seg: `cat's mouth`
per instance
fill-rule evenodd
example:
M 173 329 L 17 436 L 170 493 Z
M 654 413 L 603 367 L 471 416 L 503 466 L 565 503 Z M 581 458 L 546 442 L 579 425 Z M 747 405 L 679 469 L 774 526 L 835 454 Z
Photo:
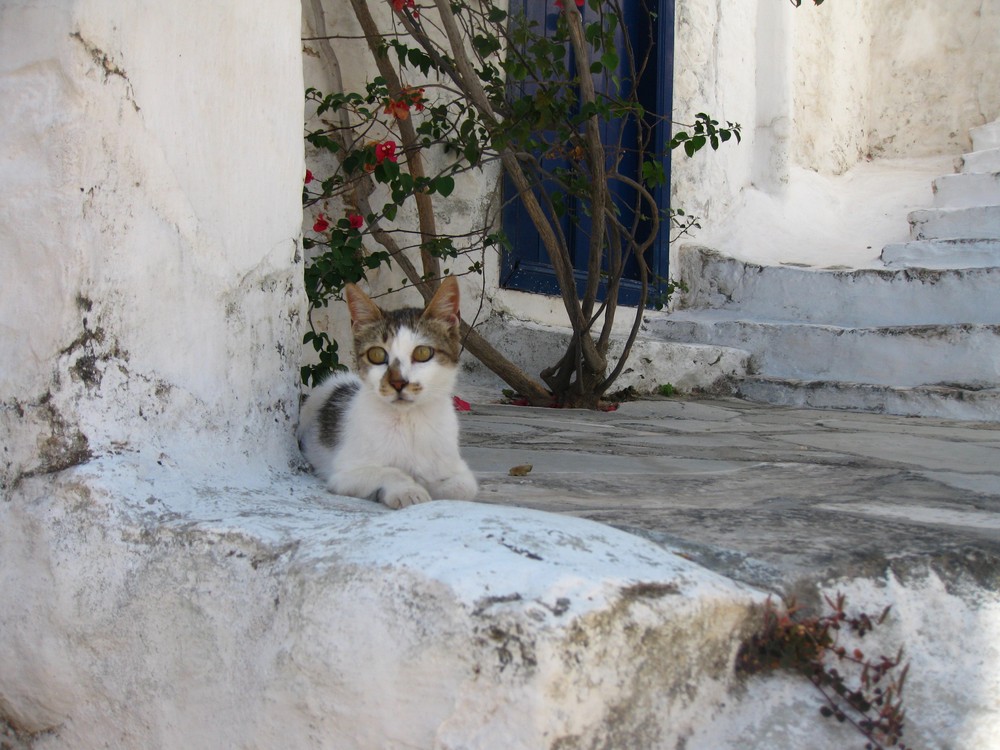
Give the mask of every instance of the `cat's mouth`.
M 398 392 L 394 391 L 386 394 L 388 402 L 394 405 L 399 404 L 410 404 L 415 400 L 411 394 L 404 392 Z
M 388 401 L 393 404 L 406 404 L 413 403 L 422 389 L 420 386 L 412 383 L 405 383 L 402 388 L 394 384 L 387 388 L 383 388 L 382 391 Z

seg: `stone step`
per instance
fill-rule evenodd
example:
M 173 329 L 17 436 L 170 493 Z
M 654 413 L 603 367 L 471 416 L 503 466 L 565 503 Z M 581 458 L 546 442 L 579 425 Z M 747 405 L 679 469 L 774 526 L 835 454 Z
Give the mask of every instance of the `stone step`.
M 1000 148 L 991 148 L 964 154 L 960 159 L 960 171 L 964 173 L 975 173 L 996 172 L 1000 171 Z
M 959 208 L 977 206 L 1000 205 L 1000 172 L 986 172 L 982 173 L 966 173 L 946 175 L 933 180 L 934 206 L 938 208 Z
M 133 453 L 94 460 L 59 475 L 28 478 L 0 503 L 0 652 L 3 665 L 1 726 L 7 720 L 52 750 L 95 750 L 99 748 L 424 748 L 675 747 L 715 710 L 736 682 L 732 659 L 767 595 L 712 572 L 665 547 L 594 521 L 514 507 L 444 500 L 390 512 L 372 501 L 334 496 L 312 476 L 247 464 L 243 471 L 211 464 L 212 459 Z M 579 442 L 590 426 L 561 416 L 563 430 L 581 430 L 566 443 Z M 575 451 L 586 476 L 594 476 L 585 451 Z M 650 462 L 631 459 L 630 465 L 650 472 Z M 516 424 L 496 433 L 509 440 Z
M 975 152 L 976 151 L 990 149 L 1000 148 L 1000 119 L 969 130 Z
M 967 238 L 946 238 L 940 239 L 914 240 L 909 242 L 889 244 L 882 250 L 881 257 L 887 266 L 929 269 L 950 269 L 994 267 L 1000 266 L 1000 239 L 992 238 L 981 239 Z
M 748 352 L 734 348 L 697 342 L 685 343 L 641 335 L 635 340 L 625 367 L 612 386 L 612 392 L 627 389 L 645 395 L 657 392 L 660 386 L 669 384 L 679 391 L 724 394 L 732 393 L 732 384 L 748 372 L 750 356 Z M 565 351 L 571 336 L 571 330 L 567 327 L 543 325 L 507 317 L 495 316 L 477 326 L 477 331 L 526 372 L 535 375 L 554 365 Z M 474 357 L 462 357 L 462 374 L 458 392 L 488 399 L 508 387 Z M 620 357 L 627 335 L 617 334 L 611 338 L 607 355 L 612 368 Z
M 835 325 L 847 327 L 961 323 L 1000 323 L 1000 268 L 946 269 L 875 269 L 831 270 L 759 265 L 724 256 L 711 249 L 694 245 L 682 245 L 679 250 L 677 275 L 689 289 L 677 298 L 678 310 L 715 309 L 749 319 L 766 319 Z
M 855 383 L 839 381 L 801 380 L 761 377 L 747 377 L 738 385 L 738 395 L 750 401 L 786 406 L 873 412 L 906 416 L 915 416 L 972 421 L 1000 422 L 1000 389 L 993 388 L 976 390 L 947 385 L 935 386 L 900 387 Z
M 1000 324 L 922 325 L 846 328 L 834 326 L 745 319 L 726 311 L 707 311 L 676 312 L 648 324 L 649 331 L 668 341 L 709 344 L 747 350 L 751 356 L 751 373 L 771 377 L 808 380 L 830 380 L 906 387 L 946 383 L 969 388 L 989 387 L 1000 382 Z
M 1000 205 L 963 208 L 920 209 L 912 212 L 908 215 L 911 239 L 915 240 L 938 239 L 1000 239 Z

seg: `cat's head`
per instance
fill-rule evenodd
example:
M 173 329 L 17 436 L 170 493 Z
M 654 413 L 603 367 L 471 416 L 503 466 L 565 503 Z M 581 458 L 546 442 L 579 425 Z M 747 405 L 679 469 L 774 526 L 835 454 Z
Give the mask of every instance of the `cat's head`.
M 358 373 L 364 383 L 386 402 L 402 407 L 423 402 L 435 397 L 451 398 L 460 351 L 459 320 L 459 293 L 456 278 L 446 277 L 425 309 L 408 308 L 390 311 L 382 310 L 354 284 L 346 285 L 345 292 L 351 316 Z

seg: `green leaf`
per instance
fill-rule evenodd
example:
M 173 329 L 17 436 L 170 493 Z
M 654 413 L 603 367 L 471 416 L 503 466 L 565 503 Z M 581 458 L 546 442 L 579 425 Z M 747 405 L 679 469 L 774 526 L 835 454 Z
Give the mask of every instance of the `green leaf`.
M 453 177 L 446 175 L 437 178 L 435 182 L 435 191 L 443 197 L 448 197 L 453 192 L 455 185 L 455 181 Z
M 666 180 L 666 174 L 662 162 L 658 161 L 646 160 L 642 165 L 642 172 L 643 180 L 648 186 L 653 187 L 665 184 Z
M 471 141 L 466 146 L 463 153 L 470 165 L 475 166 L 478 164 L 481 156 L 481 150 L 477 141 Z

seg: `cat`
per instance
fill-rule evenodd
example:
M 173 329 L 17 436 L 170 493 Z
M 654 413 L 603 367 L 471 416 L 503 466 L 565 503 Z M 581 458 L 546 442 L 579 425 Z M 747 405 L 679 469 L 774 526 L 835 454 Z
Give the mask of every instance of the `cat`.
M 477 480 L 460 454 L 458 443 L 458 420 L 452 399 L 460 350 L 458 285 L 455 277 L 446 277 L 424 310 L 410 308 L 385 312 L 355 285 L 346 284 L 345 293 L 351 317 L 357 373 L 336 373 L 317 386 L 303 407 L 298 434 L 301 450 L 332 493 L 376 500 L 394 510 L 434 499 L 473 499 L 478 491 Z

